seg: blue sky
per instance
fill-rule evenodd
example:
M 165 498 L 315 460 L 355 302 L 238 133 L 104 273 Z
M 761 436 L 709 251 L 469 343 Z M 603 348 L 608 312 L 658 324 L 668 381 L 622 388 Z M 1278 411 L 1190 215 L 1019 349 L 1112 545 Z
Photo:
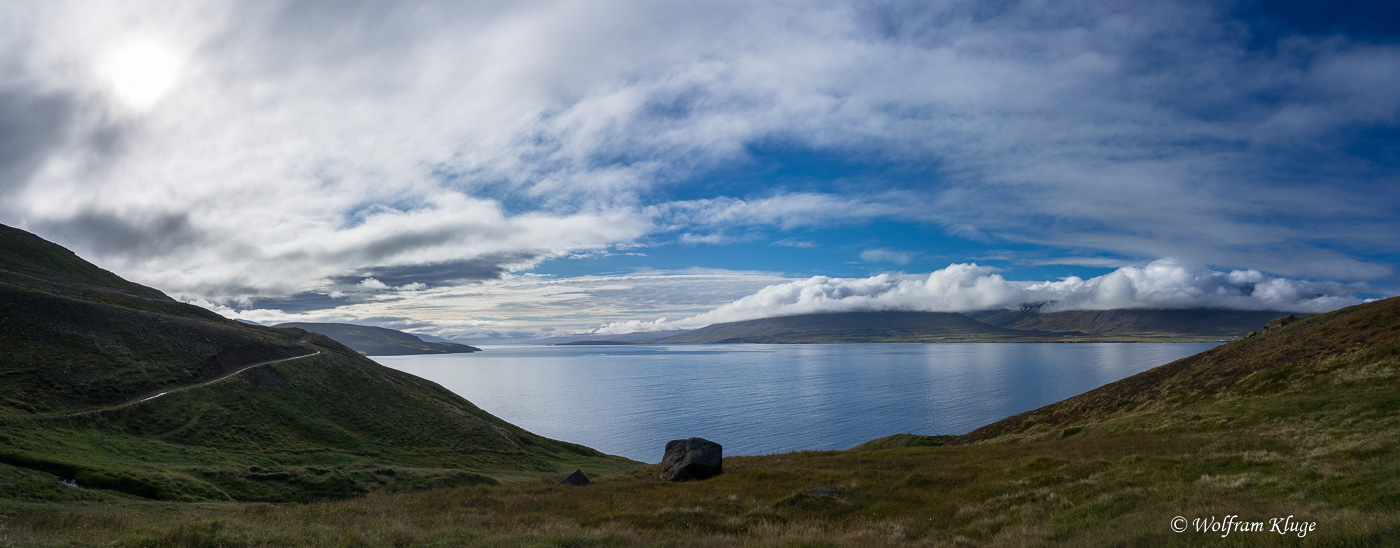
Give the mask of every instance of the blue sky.
M 961 310 L 1051 299 L 1061 308 L 1218 306 L 1317 312 L 1400 292 L 1400 11 L 1389 2 L 833 2 L 515 2 L 496 5 L 453 2 L 17 2 L 0 9 L 0 221 L 54 240 L 118 274 L 228 315 L 262 321 L 352 321 L 470 340 L 577 332 L 683 328 L 769 315 L 858 309 Z

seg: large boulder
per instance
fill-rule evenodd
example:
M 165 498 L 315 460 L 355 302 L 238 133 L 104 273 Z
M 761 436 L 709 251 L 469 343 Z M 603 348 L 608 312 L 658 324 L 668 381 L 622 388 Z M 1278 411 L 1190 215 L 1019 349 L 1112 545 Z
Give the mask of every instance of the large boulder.
M 667 443 L 661 466 L 660 476 L 663 481 L 674 481 L 702 480 L 722 473 L 722 445 L 701 438 L 693 437 L 688 439 L 674 440 Z
M 561 481 L 560 484 L 578 486 L 585 486 L 590 484 L 590 480 L 588 478 L 580 469 L 577 469 Z

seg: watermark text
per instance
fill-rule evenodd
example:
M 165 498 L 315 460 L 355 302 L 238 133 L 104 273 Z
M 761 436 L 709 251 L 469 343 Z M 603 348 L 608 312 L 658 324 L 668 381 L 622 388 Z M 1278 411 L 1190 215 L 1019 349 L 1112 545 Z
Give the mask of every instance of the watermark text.
M 1208 516 L 1189 519 L 1183 516 L 1175 516 L 1170 522 L 1171 530 L 1180 534 L 1189 531 L 1200 533 L 1218 533 L 1222 539 L 1234 533 L 1270 533 L 1282 535 L 1295 534 L 1300 539 L 1316 529 L 1317 522 L 1299 520 L 1293 515 L 1253 521 L 1242 519 L 1237 515 L 1227 515 L 1222 518 L 1215 516 Z

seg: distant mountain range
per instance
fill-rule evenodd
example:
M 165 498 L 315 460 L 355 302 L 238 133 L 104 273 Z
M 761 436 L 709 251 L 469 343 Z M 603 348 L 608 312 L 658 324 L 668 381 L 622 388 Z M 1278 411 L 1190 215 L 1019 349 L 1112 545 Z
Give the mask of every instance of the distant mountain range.
M 582 343 L 605 343 L 628 342 L 632 343 L 653 341 L 662 338 L 689 332 L 688 330 L 668 330 L 670 331 L 640 332 L 623 334 L 599 335 L 588 337 L 577 337 L 572 339 L 572 341 Z M 550 342 L 550 344 L 557 344 L 557 342 Z
M 987 324 L 958 313 L 914 312 L 849 312 L 787 316 L 717 324 L 685 333 L 659 339 L 653 342 L 660 344 L 695 343 L 830 343 L 937 341 L 952 340 L 974 341 L 1011 339 L 1028 336 L 1025 332 Z
M 1240 337 L 1252 331 L 1262 330 L 1267 322 L 1290 313 L 1281 311 L 1246 311 L 1219 309 L 1116 309 L 1112 310 L 1085 310 L 1042 313 L 1034 310 L 1008 310 L 968 313 L 969 317 L 988 324 L 1025 331 L 1042 332 L 1074 332 L 1089 335 L 1144 335 L 1226 337 Z
M 536 344 L 563 345 L 614 345 L 648 343 L 662 338 L 689 332 L 688 330 L 667 330 L 669 331 L 646 332 L 638 332 L 622 334 L 566 336 L 532 340 L 531 343 Z
M 1262 329 L 1268 321 L 1289 314 L 1281 311 L 1242 311 L 1217 309 L 1152 310 L 1136 309 L 1048 312 L 1026 309 L 958 313 L 936 312 L 855 312 L 796 315 L 717 324 L 692 331 L 643 341 L 649 344 L 811 343 L 948 342 L 1103 342 L 1126 341 L 1203 341 L 1237 337 Z M 635 335 L 628 338 L 614 337 L 615 345 L 641 339 Z M 572 344 L 602 344 L 597 341 Z
M 469 353 L 481 351 L 473 346 L 447 342 L 426 341 L 415 335 L 387 328 L 340 323 L 311 323 L 291 322 L 273 326 L 281 328 L 298 328 L 324 335 L 356 351 L 369 356 Z

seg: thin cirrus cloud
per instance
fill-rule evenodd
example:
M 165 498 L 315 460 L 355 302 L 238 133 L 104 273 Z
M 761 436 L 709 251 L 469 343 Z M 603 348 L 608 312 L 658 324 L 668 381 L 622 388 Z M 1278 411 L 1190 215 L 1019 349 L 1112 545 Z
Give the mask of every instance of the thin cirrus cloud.
M 1400 224 L 1393 133 L 1400 106 L 1400 49 L 1392 40 L 1274 29 L 1262 45 L 1256 22 L 1213 3 L 859 2 L 420 2 L 146 2 L 19 2 L 0 9 L 0 136 L 0 220 L 50 237 L 126 277 L 211 306 L 284 305 L 302 311 L 359 299 L 357 314 L 376 318 L 370 293 L 350 289 L 370 277 L 392 288 L 448 289 L 504 280 L 565 257 L 640 258 L 634 246 L 739 246 L 765 242 L 803 252 L 830 249 L 820 232 L 879 222 L 924 227 L 974 241 L 1021 245 L 1088 265 L 1172 258 L 1217 269 L 1393 288 Z M 136 106 L 123 100 L 103 63 L 134 43 L 180 61 L 171 83 Z M 887 241 L 868 245 L 865 260 L 901 265 L 942 252 Z M 781 156 L 795 150 L 859 173 L 827 173 Z M 785 266 L 753 263 L 735 268 L 782 271 Z
M 891 263 L 901 265 L 907 264 L 915 258 L 918 254 L 909 252 L 903 251 L 880 248 L 865 249 L 860 253 L 860 257 L 863 261 L 879 263 Z

